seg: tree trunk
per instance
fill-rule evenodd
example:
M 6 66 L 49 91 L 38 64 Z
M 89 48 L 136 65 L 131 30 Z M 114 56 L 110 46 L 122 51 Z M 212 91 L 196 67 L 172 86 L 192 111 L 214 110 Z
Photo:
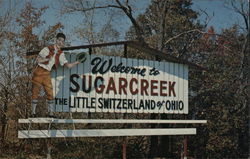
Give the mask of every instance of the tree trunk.
M 5 102 L 2 109 L 3 109 L 1 115 L 1 126 L 2 124 L 0 135 L 0 144 L 1 142 L 0 146 L 1 144 L 1 149 L 4 147 L 5 143 L 5 131 L 6 133 L 5 129 L 6 131 L 7 121 L 7 115 L 6 117 L 7 109 L 7 103 Z

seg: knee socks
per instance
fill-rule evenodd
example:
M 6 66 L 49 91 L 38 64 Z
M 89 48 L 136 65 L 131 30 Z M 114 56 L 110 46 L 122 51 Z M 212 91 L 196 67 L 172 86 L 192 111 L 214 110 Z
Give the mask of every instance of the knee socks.
M 53 113 L 55 110 L 54 104 L 54 100 L 47 100 L 48 108 L 49 115 L 53 115 Z
M 32 114 L 35 115 L 36 113 L 36 108 L 38 101 L 39 100 L 32 100 L 32 104 L 31 102 L 32 106 Z

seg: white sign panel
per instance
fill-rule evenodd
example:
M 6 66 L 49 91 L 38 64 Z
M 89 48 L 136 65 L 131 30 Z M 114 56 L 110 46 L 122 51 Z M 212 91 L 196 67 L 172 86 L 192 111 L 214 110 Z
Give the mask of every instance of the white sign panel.
M 128 113 L 162 113 L 175 114 L 188 113 L 188 66 L 183 64 L 134 59 L 110 56 L 94 55 L 87 55 L 87 60 L 71 69 L 65 67 L 61 67 L 52 72 L 52 81 L 55 100 L 56 112 L 103 112 Z M 67 54 L 66 56 L 69 62 L 74 62 L 76 58 L 76 54 Z

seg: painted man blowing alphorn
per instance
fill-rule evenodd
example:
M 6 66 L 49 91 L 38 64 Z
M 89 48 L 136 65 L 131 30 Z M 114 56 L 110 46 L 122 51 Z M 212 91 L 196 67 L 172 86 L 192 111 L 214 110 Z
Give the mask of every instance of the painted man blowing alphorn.
M 34 71 L 32 79 L 32 116 L 35 117 L 36 115 L 36 108 L 38 100 L 37 101 L 38 97 L 41 87 L 43 87 L 47 96 L 48 111 L 48 115 L 49 117 L 53 117 L 54 107 L 54 101 L 53 90 L 50 73 L 53 67 L 54 68 L 56 69 L 59 65 L 64 66 L 70 68 L 80 63 L 77 61 L 73 63 L 68 63 L 67 58 L 66 60 L 65 55 L 61 49 L 64 45 L 64 44 L 66 37 L 63 33 L 58 33 L 56 37 L 55 44 L 44 48 L 40 51 L 38 56 L 37 58 L 37 62 L 38 64 Z

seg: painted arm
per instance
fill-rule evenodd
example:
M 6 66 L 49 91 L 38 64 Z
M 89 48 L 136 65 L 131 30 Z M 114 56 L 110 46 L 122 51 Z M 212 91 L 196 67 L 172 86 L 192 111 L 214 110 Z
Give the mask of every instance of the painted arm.
M 81 62 L 75 61 L 77 62 L 69 63 L 65 63 L 67 64 L 63 65 L 69 68 L 71 68 L 80 63 Z

